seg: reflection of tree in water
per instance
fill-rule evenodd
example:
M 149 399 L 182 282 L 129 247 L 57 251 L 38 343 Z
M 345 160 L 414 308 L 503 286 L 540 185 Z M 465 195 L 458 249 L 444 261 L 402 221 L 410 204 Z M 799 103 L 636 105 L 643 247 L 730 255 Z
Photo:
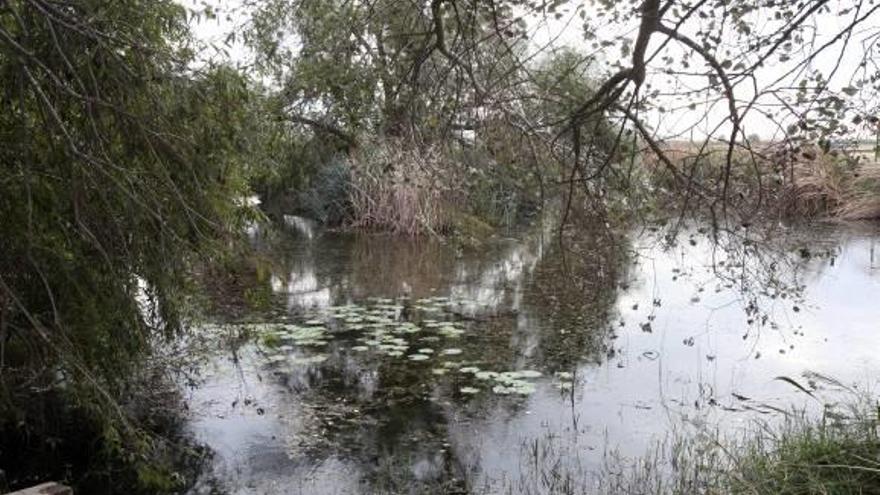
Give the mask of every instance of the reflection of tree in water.
M 418 493 L 430 492 L 445 493 L 460 490 L 465 470 L 450 452 L 445 427 L 445 411 L 460 386 L 454 378 L 433 376 L 430 364 L 417 365 L 405 359 L 361 358 L 350 353 L 351 341 L 333 341 L 326 350 L 330 358 L 322 365 L 290 373 L 264 370 L 278 389 L 267 402 L 275 402 L 280 416 L 286 419 L 292 458 L 319 461 L 339 456 L 359 466 L 371 488 L 367 492 Z M 403 242 L 381 236 L 339 236 L 327 233 L 310 240 L 292 238 L 287 232 L 279 231 L 257 240 L 260 255 L 271 264 L 271 280 L 249 280 L 256 285 L 275 290 L 276 300 L 273 308 L 254 308 L 240 319 L 252 321 L 286 319 L 314 305 L 323 306 L 375 297 L 411 294 L 413 298 L 450 292 L 452 287 L 462 288 L 462 294 L 479 294 L 486 290 L 505 295 L 515 273 L 497 268 L 510 264 L 497 259 L 505 255 L 504 247 L 461 253 L 436 241 Z M 472 343 L 463 340 L 452 344 L 471 351 Z M 508 297 L 492 298 L 497 303 L 510 301 Z M 318 305 L 313 294 L 325 293 Z
M 812 226 L 808 229 L 771 223 L 756 225 L 743 225 L 729 229 L 714 229 L 684 222 L 671 226 L 653 227 L 642 243 L 643 247 L 658 244 L 667 252 L 674 251 L 680 253 L 684 262 L 674 278 L 688 281 L 695 286 L 695 301 L 704 294 L 721 293 L 736 296 L 735 300 L 747 317 L 744 338 L 764 328 L 778 329 L 781 325 L 776 320 L 780 315 L 780 309 L 797 313 L 806 305 L 805 277 L 816 277 L 833 263 L 840 249 L 840 239 L 831 226 Z
M 325 246 L 320 238 L 300 247 L 284 271 L 292 279 L 306 275 L 316 280 L 315 289 L 331 287 L 331 303 L 362 300 L 368 297 L 411 294 L 413 299 L 434 294 L 448 294 L 465 301 L 469 310 L 458 313 L 469 329 L 460 339 L 443 344 L 462 348 L 461 361 L 484 370 L 504 371 L 527 368 L 557 371 L 588 359 L 599 359 L 608 333 L 607 324 L 625 251 L 586 223 L 572 226 L 565 237 L 566 263 L 562 264 L 557 240 L 538 228 L 526 234 L 522 241 L 494 244 L 478 251 L 457 251 L 435 241 L 401 242 L 378 236 L 330 238 Z M 429 364 L 398 360 L 361 358 L 346 351 L 350 344 L 337 342 L 328 349 L 330 357 L 314 374 L 302 376 L 292 385 L 290 376 L 276 375 L 280 386 L 298 391 L 295 397 L 300 406 L 294 436 L 315 439 L 298 447 L 299 455 L 316 458 L 341 455 L 362 466 L 372 491 L 423 493 L 447 493 L 463 489 L 469 470 L 476 468 L 457 458 L 446 428 L 447 421 L 460 422 L 489 409 L 487 402 L 502 401 L 515 412 L 521 400 L 495 397 L 486 392 L 476 397 L 463 396 L 458 390 L 471 382 L 452 372 L 441 377 L 431 373 L 440 361 Z
M 370 297 L 447 295 L 467 302 L 464 308 L 454 308 L 455 316 L 467 325 L 467 333 L 454 341 L 424 344 L 438 350 L 445 346 L 462 348 L 460 360 L 483 370 L 539 369 L 545 373 L 573 370 L 583 363 L 603 361 L 612 350 L 618 295 L 628 282 L 634 253 L 647 248 L 679 251 L 684 262 L 675 276 L 701 289 L 736 294 L 754 329 L 773 324 L 769 303 L 782 300 L 788 305 L 801 304 L 803 278 L 833 263 L 834 244 L 817 245 L 814 235 L 794 236 L 783 230 L 753 227 L 721 232 L 691 228 L 676 231 L 661 226 L 628 236 L 610 234 L 602 223 L 579 217 L 567 226 L 562 244 L 552 230 L 536 226 L 515 242 L 497 241 L 478 249 L 457 249 L 434 240 L 406 241 L 380 236 L 354 236 L 320 233 L 311 239 L 295 238 L 283 231 L 265 241 L 261 251 L 271 264 L 271 279 L 263 284 L 274 292 L 274 308 L 249 314 L 245 320 L 293 319 L 311 307 L 362 301 Z M 342 337 L 327 345 L 328 360 L 305 371 L 270 375 L 281 391 L 274 400 L 290 408 L 288 429 L 294 458 L 319 463 L 325 459 L 342 458 L 362 472 L 368 492 L 448 493 L 463 489 L 471 471 L 480 469 L 466 453 L 454 448 L 448 425 L 474 419 L 500 405 L 515 416 L 523 402 L 511 397 L 498 398 L 486 390 L 474 397 L 461 394 L 460 387 L 473 384 L 454 372 L 439 376 L 432 373 L 442 359 L 419 362 L 368 356 L 351 352 L 354 342 Z
M 292 460 L 320 463 L 326 458 L 339 458 L 358 467 L 362 475 L 366 493 L 453 493 L 460 491 L 465 469 L 449 449 L 443 403 L 449 401 L 454 389 L 430 373 L 430 365 L 418 366 L 404 360 L 372 359 L 354 359 L 341 344 L 330 349 L 330 359 L 317 368 L 298 374 L 276 373 L 273 378 L 281 390 L 294 392 L 294 396 L 285 399 L 291 409 L 280 414 L 287 419 L 287 442 Z
M 582 216 L 569 221 L 561 241 L 557 238 L 548 247 L 548 251 L 538 265 L 531 280 L 524 306 L 530 312 L 540 315 L 538 350 L 535 359 L 543 366 L 557 370 L 569 370 L 586 361 L 601 361 L 609 349 L 609 337 L 614 336 L 611 322 L 621 280 L 628 269 L 629 244 L 627 239 L 606 230 L 604 224 Z

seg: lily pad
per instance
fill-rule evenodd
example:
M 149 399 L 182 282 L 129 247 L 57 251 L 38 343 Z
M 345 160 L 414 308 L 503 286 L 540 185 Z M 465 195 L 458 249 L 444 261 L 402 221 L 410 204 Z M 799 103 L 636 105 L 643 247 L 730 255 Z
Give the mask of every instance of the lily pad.
M 497 372 L 489 371 L 480 371 L 474 374 L 477 379 L 484 380 L 492 379 L 497 378 L 498 374 Z
M 464 330 L 451 326 L 447 325 L 440 328 L 438 332 L 442 335 L 451 338 L 456 338 L 463 334 Z
M 291 358 L 290 363 L 295 365 L 314 364 L 318 364 L 323 362 L 327 360 L 329 356 L 322 354 L 319 354 L 311 356 Z
M 521 370 L 516 372 L 520 378 L 537 378 L 542 376 L 542 373 L 538 371 L 534 370 Z

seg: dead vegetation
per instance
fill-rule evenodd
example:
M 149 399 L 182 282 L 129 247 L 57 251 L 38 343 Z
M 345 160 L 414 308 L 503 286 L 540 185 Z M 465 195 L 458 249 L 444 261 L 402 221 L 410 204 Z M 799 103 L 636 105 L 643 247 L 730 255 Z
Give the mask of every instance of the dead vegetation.
M 854 220 L 880 220 L 880 163 L 865 155 L 816 145 L 794 145 L 790 143 L 764 143 L 738 149 L 730 175 L 730 195 L 726 200 L 746 210 L 754 210 L 763 215 L 777 215 L 788 219 L 809 218 L 849 221 Z M 677 144 L 663 151 L 694 184 L 711 185 L 722 168 L 722 155 L 716 145 Z M 681 195 L 682 189 L 649 152 L 642 162 L 653 186 L 672 195 Z
M 460 200 L 460 191 L 455 188 L 459 168 L 453 163 L 447 163 L 444 153 L 436 147 L 419 148 L 400 141 L 378 141 L 367 146 L 363 146 L 349 158 L 352 178 L 351 191 L 352 215 L 351 225 L 356 228 L 390 231 L 395 233 L 413 236 L 425 233 L 439 234 L 452 229 L 454 204 Z
M 880 220 L 880 163 L 838 152 L 817 150 L 813 149 L 799 153 L 784 166 L 788 173 L 787 179 L 777 193 L 780 211 L 787 216 L 827 218 L 845 220 Z

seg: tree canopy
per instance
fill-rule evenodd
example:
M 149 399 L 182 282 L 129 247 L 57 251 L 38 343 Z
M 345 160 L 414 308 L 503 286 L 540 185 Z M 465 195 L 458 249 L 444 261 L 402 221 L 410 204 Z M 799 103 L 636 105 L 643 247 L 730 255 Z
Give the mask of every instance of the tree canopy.
M 443 0 L 372 0 L 331 2 L 277 0 L 257 4 L 249 39 L 263 68 L 271 67 L 284 88 L 283 97 L 292 119 L 322 132 L 423 132 L 464 126 L 468 129 L 494 115 L 542 142 L 548 153 L 578 169 L 572 176 L 597 181 L 621 171 L 621 155 L 613 153 L 597 157 L 582 124 L 597 119 L 623 130 L 618 141 L 630 143 L 632 134 L 674 178 L 681 188 L 715 203 L 729 200 L 729 181 L 734 161 L 753 168 L 760 150 L 751 145 L 756 131 L 763 139 L 786 143 L 790 151 L 810 142 L 825 145 L 848 137 L 874 134 L 879 74 L 873 55 L 878 41 L 876 2 L 868 0 L 843 1 L 805 0 L 801 2 L 676 0 L 607 1 Z M 536 66 L 556 53 L 563 43 L 590 64 L 589 83 L 574 100 L 564 95 L 565 114 L 552 121 L 533 111 L 535 101 L 560 100 L 556 95 L 541 94 Z M 706 142 L 693 156 L 696 162 L 720 153 L 724 164 L 710 180 L 695 181 L 668 153 L 668 139 Z M 536 35 L 537 25 L 552 31 L 549 42 Z
M 140 450 L 132 437 L 140 428 L 119 405 L 130 372 L 161 334 L 171 335 L 180 327 L 187 279 L 193 260 L 211 258 L 214 247 L 232 237 L 247 216 L 240 205 L 256 160 L 245 156 L 254 133 L 253 103 L 246 78 L 223 66 L 193 67 L 193 49 L 186 10 L 174 1 L 77 1 L 15 0 L 0 3 L 0 186 L 0 416 L 5 440 L 59 436 L 62 425 L 47 407 L 59 391 L 69 399 L 66 403 L 95 420 L 107 449 Z M 48 443 L 28 448 L 47 449 Z

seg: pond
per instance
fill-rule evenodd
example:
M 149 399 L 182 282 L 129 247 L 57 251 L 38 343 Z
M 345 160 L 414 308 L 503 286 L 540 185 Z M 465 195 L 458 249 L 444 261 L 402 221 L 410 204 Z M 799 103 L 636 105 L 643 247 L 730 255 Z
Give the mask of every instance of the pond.
M 735 432 L 759 418 L 773 418 L 793 408 L 817 408 L 817 397 L 831 398 L 847 385 L 868 386 L 879 367 L 880 262 L 874 254 L 880 231 L 866 226 L 740 227 L 720 234 L 694 223 L 677 227 L 647 226 L 616 237 L 597 227 L 559 239 L 549 221 L 474 248 L 435 241 L 324 232 L 302 219 L 290 217 L 272 237 L 255 233 L 254 242 L 268 260 L 267 276 L 256 293 L 267 294 L 255 309 L 232 304 L 197 331 L 211 339 L 196 383 L 188 389 L 190 432 L 215 452 L 192 493 L 327 494 L 388 493 L 553 493 L 593 487 L 597 476 L 613 462 L 640 457 L 671 435 L 708 430 Z

